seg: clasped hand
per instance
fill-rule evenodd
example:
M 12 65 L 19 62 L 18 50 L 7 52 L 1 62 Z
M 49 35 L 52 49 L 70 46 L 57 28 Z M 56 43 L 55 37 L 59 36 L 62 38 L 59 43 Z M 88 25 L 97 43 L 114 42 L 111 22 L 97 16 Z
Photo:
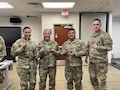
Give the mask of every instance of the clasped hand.
M 64 54 L 69 54 L 70 56 L 74 56 L 75 55 L 75 51 L 74 50 L 70 50 L 70 51 L 64 49 L 61 54 L 66 55 Z
M 98 49 L 100 47 L 95 43 L 91 46 L 95 49 Z
M 45 51 L 44 47 L 43 49 L 42 47 L 39 52 L 42 53 L 46 52 Z M 56 52 L 56 50 L 55 49 L 51 49 L 50 52 L 52 52 L 54 55 Z

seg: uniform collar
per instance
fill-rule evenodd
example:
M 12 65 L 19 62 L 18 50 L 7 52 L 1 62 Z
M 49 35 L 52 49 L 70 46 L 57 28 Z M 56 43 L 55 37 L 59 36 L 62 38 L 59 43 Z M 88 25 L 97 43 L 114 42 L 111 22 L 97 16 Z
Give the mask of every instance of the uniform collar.
M 76 38 L 73 39 L 75 40 L 70 40 L 69 38 L 68 42 L 71 43 L 72 41 L 72 43 L 76 42 Z
M 24 37 L 22 38 L 25 40 L 26 40 Z M 29 42 L 31 39 L 28 39 Z
M 100 31 L 96 33 L 94 32 L 92 36 L 96 37 L 97 36 L 101 34 L 102 30 L 100 30 Z

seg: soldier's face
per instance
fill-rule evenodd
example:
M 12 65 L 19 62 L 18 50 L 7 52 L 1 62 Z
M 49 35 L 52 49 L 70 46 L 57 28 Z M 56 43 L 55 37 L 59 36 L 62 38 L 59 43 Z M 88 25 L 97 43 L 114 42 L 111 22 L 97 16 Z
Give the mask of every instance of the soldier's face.
M 25 29 L 23 33 L 25 39 L 30 39 L 31 35 L 31 30 L 29 29 Z
M 73 40 L 74 39 L 76 34 L 74 30 L 70 30 L 68 33 L 68 36 L 70 40 Z
M 95 32 L 99 32 L 101 27 L 101 23 L 100 22 L 96 20 L 97 21 L 93 21 L 93 28 Z
M 50 32 L 51 31 L 48 30 L 44 31 L 43 36 L 44 34 L 44 40 L 48 40 L 46 41 L 50 40 Z

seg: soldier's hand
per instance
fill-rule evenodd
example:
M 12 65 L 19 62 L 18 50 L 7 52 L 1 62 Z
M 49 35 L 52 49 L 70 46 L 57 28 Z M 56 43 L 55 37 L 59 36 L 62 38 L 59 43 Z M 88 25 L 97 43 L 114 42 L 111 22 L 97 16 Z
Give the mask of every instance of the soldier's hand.
M 54 54 L 56 54 L 56 50 L 55 49 L 51 49 L 51 52 Z
M 43 49 L 42 47 L 39 51 L 40 53 L 44 53 L 45 51 L 44 47 Z
M 24 49 L 28 46 L 28 40 L 26 40 L 25 44 L 22 46 Z
M 75 51 L 73 50 L 71 50 L 69 54 L 72 56 L 75 56 Z
M 95 49 L 98 49 L 100 47 L 95 43 L 91 46 Z
M 27 43 L 25 43 L 22 47 L 25 49 L 27 47 Z
M 61 54 L 64 55 L 68 53 L 69 52 L 65 49 L 64 49 Z

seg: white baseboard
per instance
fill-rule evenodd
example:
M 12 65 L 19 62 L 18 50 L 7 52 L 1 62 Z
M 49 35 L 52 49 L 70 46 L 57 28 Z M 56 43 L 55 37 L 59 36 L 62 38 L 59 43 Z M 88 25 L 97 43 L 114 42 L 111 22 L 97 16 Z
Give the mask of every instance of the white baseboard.
M 57 65 L 59 66 L 60 65 L 64 66 L 65 64 L 65 60 L 57 60 Z

